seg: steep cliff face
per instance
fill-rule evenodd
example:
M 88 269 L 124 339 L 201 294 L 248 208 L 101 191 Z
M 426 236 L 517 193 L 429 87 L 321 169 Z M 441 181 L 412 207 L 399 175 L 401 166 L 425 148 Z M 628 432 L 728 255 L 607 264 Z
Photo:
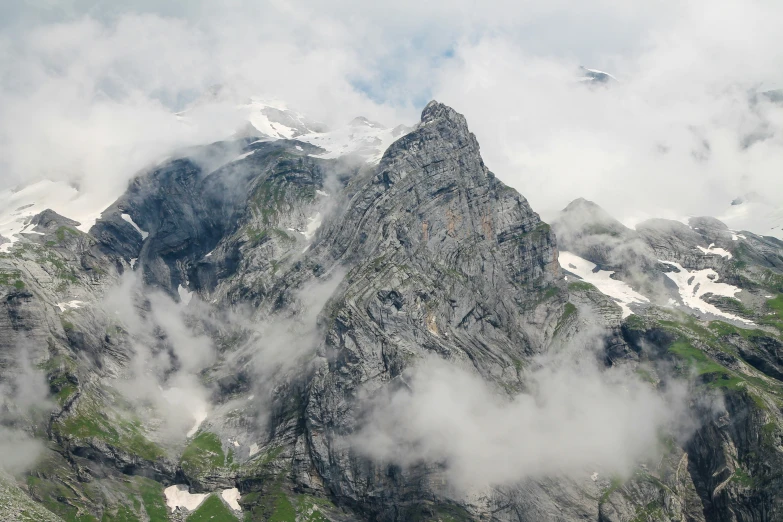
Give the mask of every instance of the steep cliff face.
M 397 382 L 403 370 L 430 354 L 446 358 L 506 387 L 519 388 L 518 361 L 546 349 L 565 303 L 564 285 L 559 274 L 554 236 L 519 194 L 500 183 L 483 164 L 475 138 L 469 131 L 463 116 L 434 101 L 424 109 L 419 127 L 391 146 L 375 171 L 353 182 L 353 193 L 344 212 L 329 224 L 313 250 L 318 259 L 350 268 L 328 311 L 323 361 L 309 387 L 306 414 L 307 444 L 317 471 L 332 494 L 373 514 L 384 513 L 383 518 L 406 517 L 398 511 L 402 499 L 411 504 L 434 495 L 428 482 L 437 482 L 437 473 L 415 470 L 395 473 L 392 466 L 358 460 L 340 440 L 354 431 L 358 422 L 357 397 L 364 392 L 374 393 Z M 417 491 L 411 491 L 411 480 L 420 484 Z

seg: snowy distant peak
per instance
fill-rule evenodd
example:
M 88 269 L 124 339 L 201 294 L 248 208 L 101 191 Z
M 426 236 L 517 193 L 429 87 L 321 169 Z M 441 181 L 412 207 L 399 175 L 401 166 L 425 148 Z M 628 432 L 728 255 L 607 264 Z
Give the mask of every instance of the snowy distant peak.
M 366 118 L 362 116 L 360 116 L 353 119 L 349 124 L 349 126 L 354 127 L 360 127 L 364 126 L 372 128 L 381 129 L 387 128 L 381 124 L 377 122 L 371 121 Z
M 401 125 L 392 129 L 388 129 L 380 125 L 365 119 L 366 123 L 357 118 L 344 127 L 321 133 L 317 132 L 298 136 L 298 140 L 317 146 L 327 151 L 317 156 L 325 158 L 336 158 L 349 155 L 361 158 L 367 162 L 378 163 L 386 149 L 398 138 L 408 133 L 411 129 Z
M 264 136 L 274 139 L 295 139 L 317 146 L 326 151 L 318 157 L 333 158 L 348 155 L 357 156 L 369 162 L 378 162 L 389 145 L 398 138 L 411 130 L 403 125 L 390 129 L 379 123 L 362 116 L 355 118 L 343 127 L 329 129 L 323 124 L 309 118 L 294 110 L 288 108 L 281 102 L 258 98 L 252 98 L 247 107 L 247 117 L 252 127 Z
M 583 76 L 578 80 L 595 84 L 607 84 L 614 81 L 614 82 L 618 81 L 616 77 L 606 72 L 594 69 L 587 68 L 583 66 L 579 66 Z
M 265 135 L 273 138 L 286 139 L 296 138 L 306 134 L 327 132 L 328 128 L 322 123 L 310 119 L 298 112 L 287 108 L 282 102 L 254 97 L 249 102 L 240 108 L 247 110 L 247 117 L 252 126 Z
M 48 209 L 52 209 L 61 215 L 76 218 L 74 227 L 86 232 L 105 206 L 104 202 L 80 193 L 78 189 L 64 181 L 41 180 L 19 189 L 8 189 L 0 192 L 0 252 L 8 252 L 11 246 L 26 234 L 35 234 L 36 223 L 31 218 Z
M 616 236 L 627 235 L 631 231 L 594 202 L 582 198 L 578 198 L 567 205 L 552 224 L 559 229 L 558 235 L 562 234 L 573 235 L 602 233 Z

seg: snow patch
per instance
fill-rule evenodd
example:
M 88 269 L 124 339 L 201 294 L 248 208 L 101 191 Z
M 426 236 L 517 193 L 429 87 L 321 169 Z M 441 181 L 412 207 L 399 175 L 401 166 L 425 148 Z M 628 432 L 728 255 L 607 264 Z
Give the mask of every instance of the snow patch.
M 317 189 L 316 192 L 317 194 L 325 197 L 329 197 L 329 194 L 326 192 L 319 189 Z
M 249 449 L 249 456 L 251 457 L 256 454 L 259 453 L 260 449 L 258 445 L 256 443 L 252 443 Z
M 173 511 L 180 507 L 192 511 L 196 510 L 201 503 L 205 500 L 208 494 L 193 494 L 189 492 L 188 486 L 184 485 L 174 485 L 165 489 L 164 493 L 167 502 L 167 506 Z
M 303 151 L 303 148 L 301 146 L 297 145 L 296 144 L 295 148 L 300 151 Z
M 37 226 L 32 223 L 28 223 L 19 233 L 22 234 L 30 234 L 41 235 L 45 235 L 44 233 L 31 230 Z
M 77 309 L 81 307 L 84 303 L 84 302 L 77 300 L 70 300 L 72 301 L 59 303 L 55 304 L 60 308 L 60 312 L 64 312 L 68 309 Z
M 709 293 L 719 296 L 734 298 L 742 289 L 728 284 L 717 282 L 720 276 L 712 269 L 708 269 L 689 271 L 676 262 L 660 260 L 660 262 L 676 268 L 679 272 L 665 272 L 666 276 L 676 284 L 679 290 L 680 298 L 685 305 L 695 310 L 753 325 L 752 321 L 722 311 L 715 306 L 703 300 L 702 296 Z
M 148 232 L 142 230 L 133 220 L 129 214 L 124 213 L 120 215 L 122 219 L 132 225 L 132 226 L 141 236 L 143 241 L 149 236 Z
M 238 501 L 240 498 L 240 494 L 238 488 L 232 488 L 221 491 L 221 496 L 226 503 L 235 511 L 240 512 L 242 511 Z
M 228 163 L 239 161 L 254 154 L 259 149 L 255 149 L 248 152 L 241 154 L 233 159 Z
M 131 257 L 130 262 L 131 269 L 134 269 L 138 258 L 132 258 Z
M 20 239 L 19 234 L 26 233 L 36 233 L 28 229 L 32 217 L 47 209 L 51 209 L 61 215 L 80 222 L 78 229 L 86 233 L 93 224 L 105 206 L 99 208 L 94 196 L 90 198 L 80 193 L 77 189 L 62 181 L 43 180 L 18 189 L 8 189 L 0 191 L 0 234 L 6 241 L 0 245 L 0 252 L 7 253 L 13 244 Z
M 598 480 L 599 476 L 598 472 L 593 472 L 590 477 L 593 482 L 594 480 L 594 482 Z
M 635 291 L 625 282 L 613 279 L 610 277 L 614 272 L 600 270 L 594 271 L 597 265 L 567 251 L 560 251 L 559 256 L 560 266 L 576 275 L 584 281 L 594 285 L 597 289 L 617 302 L 622 309 L 622 317 L 624 318 L 634 313 L 628 305 L 632 304 L 649 303 L 649 299 Z
M 315 132 L 298 136 L 297 139 L 317 146 L 325 150 L 325 153 L 311 155 L 324 158 L 333 159 L 345 155 L 355 155 L 363 158 L 370 163 L 378 163 L 389 146 L 400 137 L 408 133 L 411 129 L 405 129 L 401 132 L 381 127 L 359 126 L 353 126 L 349 125 L 332 131 L 319 133 Z
M 715 254 L 719 255 L 728 259 L 732 259 L 732 254 L 723 248 L 715 247 L 713 242 L 706 248 L 699 246 L 696 247 L 706 255 L 710 255 Z

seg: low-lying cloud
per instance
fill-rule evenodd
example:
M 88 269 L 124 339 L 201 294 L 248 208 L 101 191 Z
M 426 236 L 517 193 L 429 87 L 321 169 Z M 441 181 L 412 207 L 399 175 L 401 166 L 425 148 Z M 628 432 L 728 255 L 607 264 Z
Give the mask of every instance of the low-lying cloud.
M 242 390 L 253 396 L 253 404 L 259 426 L 267 422 L 276 387 L 304 371 L 314 356 L 318 343 L 317 317 L 342 280 L 344 272 L 336 270 L 329 275 L 305 284 L 290 294 L 290 312 L 283 316 L 265 315 L 268 311 L 241 306 L 218 309 L 194 296 L 190 303 L 176 302 L 158 290 L 144 286 L 136 273 L 127 272 L 118 285 L 108 290 L 103 305 L 128 335 L 130 361 L 112 384 L 135 406 L 152 408 L 161 423 L 158 430 L 162 437 L 175 442 L 193 434 L 215 409 L 214 399 L 227 400 L 232 392 L 221 394 L 219 380 L 241 374 L 248 380 L 249 389 Z M 214 336 L 237 339 L 224 347 L 225 351 L 219 355 Z M 205 369 L 211 372 L 208 380 L 203 377 Z
M 673 384 L 664 394 L 643 382 L 626 368 L 600 369 L 591 347 L 582 346 L 536 360 L 521 378 L 529 391 L 509 397 L 474 373 L 442 360 L 433 358 L 422 361 L 404 374 L 396 388 L 367 400 L 368 411 L 361 429 L 349 440 L 359 453 L 377 460 L 407 466 L 419 463 L 442 464 L 451 485 L 464 492 L 488 486 L 510 485 L 527 478 L 562 475 L 586 479 L 594 472 L 628 474 L 635 465 L 657 455 L 661 430 L 676 432 L 683 430 L 684 389 Z
M 195 328 L 193 318 L 188 318 L 186 307 L 160 292 L 144 287 L 135 273 L 127 272 L 118 285 L 107 292 L 102 304 L 128 335 L 130 361 L 123 373 L 114 382 L 116 388 L 136 406 L 152 406 L 162 423 L 159 431 L 164 438 L 176 441 L 193 432 L 208 413 L 210 390 L 199 378 L 200 372 L 215 362 L 216 352 L 211 339 Z
M 13 358 L 16 366 L 12 372 L 8 372 L 7 381 L 0 383 L 0 470 L 17 473 L 32 467 L 44 449 L 43 443 L 33 437 L 34 426 L 43 427 L 48 420 L 49 412 L 55 408 L 49 396 L 49 388 L 43 372 L 34 366 L 24 345 L 17 348 Z

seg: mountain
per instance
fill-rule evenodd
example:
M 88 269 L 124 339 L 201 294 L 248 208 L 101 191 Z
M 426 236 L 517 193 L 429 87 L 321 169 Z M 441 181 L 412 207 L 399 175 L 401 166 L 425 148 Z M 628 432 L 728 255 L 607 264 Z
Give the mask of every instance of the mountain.
M 608 84 L 619 81 L 614 76 L 606 72 L 595 69 L 590 69 L 580 65 L 580 71 L 582 75 L 579 79 L 579 81 L 591 84 Z
M 589 200 L 574 200 L 550 225 L 542 221 L 523 196 L 497 179 L 482 161 L 478 142 L 460 113 L 433 100 L 414 129 L 390 129 L 361 117 L 336 132 L 320 128 L 284 107 L 250 102 L 252 128 L 228 140 L 192 149 L 139 174 L 88 230 L 67 216 L 39 208 L 0 255 L 1 464 L 14 476 L 0 479 L 0 507 L 7 519 L 114 520 L 506 520 L 695 521 L 776 520 L 783 516 L 783 244 L 776 239 L 732 230 L 716 219 L 650 220 L 630 230 Z M 383 156 L 362 152 L 368 136 Z

